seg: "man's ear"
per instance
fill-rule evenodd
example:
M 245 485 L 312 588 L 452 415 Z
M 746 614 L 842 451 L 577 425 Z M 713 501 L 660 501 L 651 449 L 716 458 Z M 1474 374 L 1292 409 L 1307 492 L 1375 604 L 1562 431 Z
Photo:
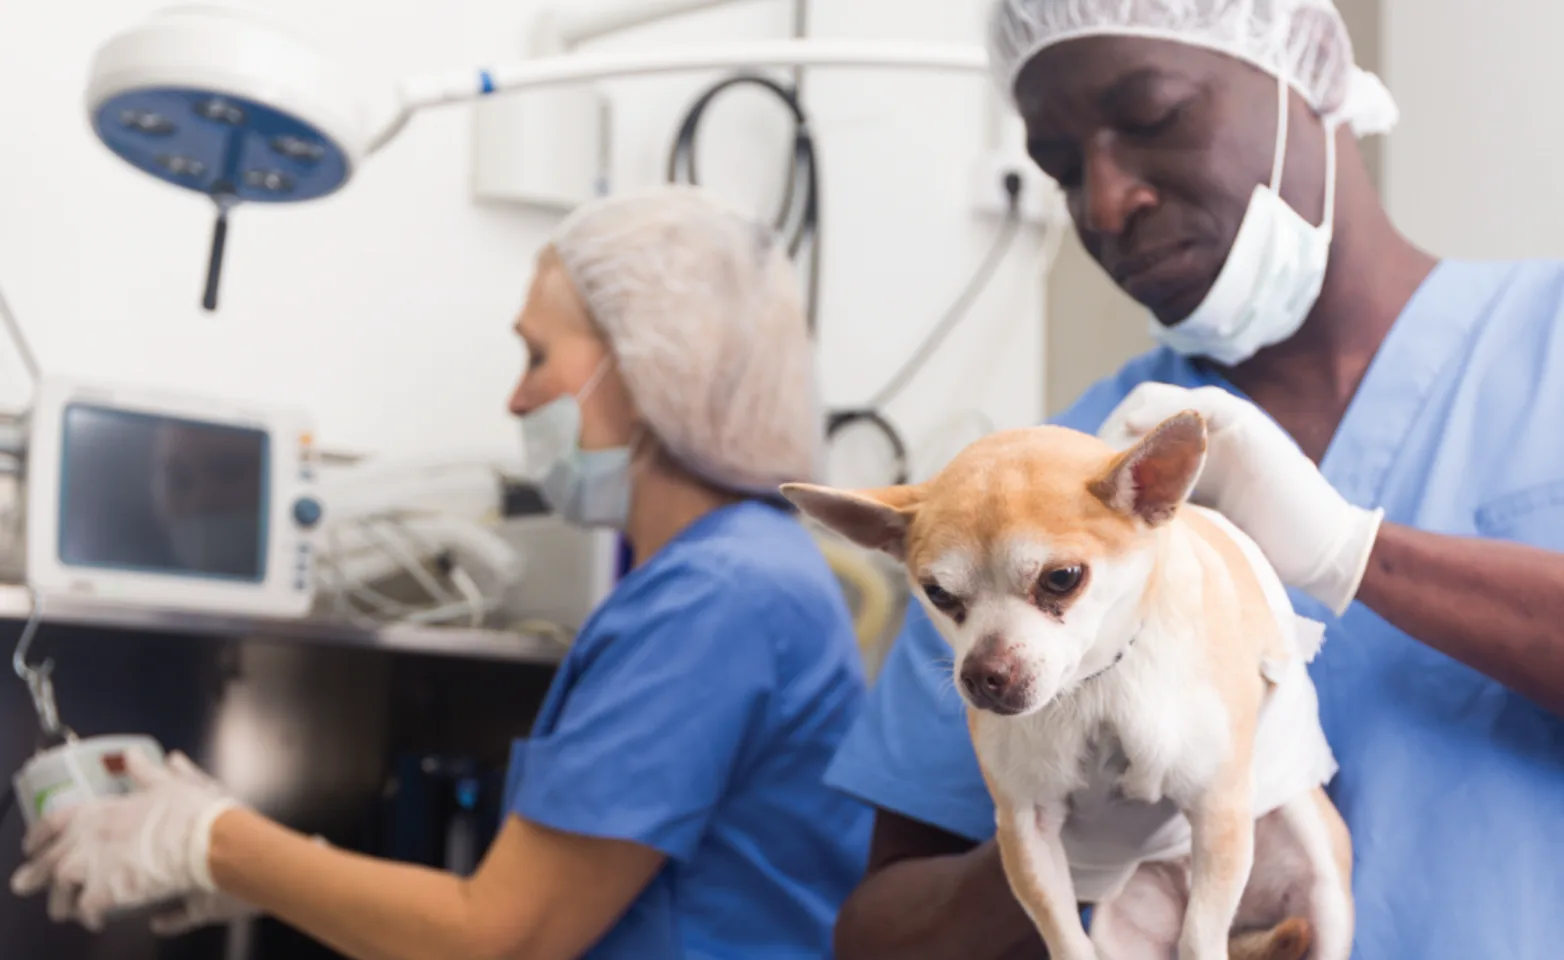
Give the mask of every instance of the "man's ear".
M 898 559 L 904 559 L 907 533 L 923 494 L 921 487 L 902 485 L 869 490 L 849 491 L 802 483 L 789 483 L 781 486 L 780 493 L 804 513 L 863 547 L 882 551 Z
M 1088 484 L 1090 492 L 1113 510 L 1155 526 L 1165 523 L 1190 494 L 1203 466 L 1207 447 L 1207 432 L 1204 420 L 1196 411 L 1186 410 L 1166 419 L 1133 446 L 1116 456 L 1102 476 Z

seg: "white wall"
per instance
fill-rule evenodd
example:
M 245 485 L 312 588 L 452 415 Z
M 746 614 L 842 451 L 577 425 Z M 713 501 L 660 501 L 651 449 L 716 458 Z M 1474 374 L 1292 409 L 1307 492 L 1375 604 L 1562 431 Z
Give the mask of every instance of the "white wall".
M 1564 6 L 1544 0 L 1382 0 L 1383 72 L 1402 109 L 1402 122 L 1384 145 L 1384 180 L 1389 211 L 1414 240 L 1439 255 L 1482 258 L 1564 257 L 1564 178 L 1557 173 L 1559 148 L 1564 142 L 1564 111 L 1558 107 L 1563 70 L 1559 38 L 1564 35 Z
M 198 307 L 211 221 L 209 205 L 133 172 L 94 141 L 81 104 L 88 61 L 97 42 L 163 4 L 157 0 L 79 0 L 69 3 L 10 3 L 0 13 L 0 107 L 7 148 L 0 152 L 0 282 L 49 370 L 304 405 L 316 412 L 327 447 L 416 455 L 509 452 L 516 434 L 502 407 L 521 357 L 508 329 L 551 216 L 476 205 L 468 191 L 469 115 L 461 106 L 423 114 L 339 195 L 297 208 L 239 210 L 232 219 L 220 312 L 209 316 Z M 969 213 L 969 171 L 981 147 L 984 81 L 978 77 L 820 72 L 807 83 L 824 169 L 826 236 L 821 367 L 828 402 L 856 402 L 874 390 L 929 329 L 986 248 L 993 227 Z M 972 406 L 999 427 L 1034 422 L 1042 408 L 1042 285 L 1036 235 L 1028 236 L 913 392 L 891 411 L 931 459 L 950 452 L 937 435 L 953 411 Z M 504 59 L 520 50 L 532 4 L 495 0 L 253 0 L 311 30 L 323 44 L 367 72 L 383 76 Z M 771 103 L 741 92 L 715 110 L 702 160 L 712 184 L 769 211 L 778 185 L 786 130 Z M 815 35 L 978 42 L 984 4 L 976 0 L 832 0 L 812 5 Z M 658 181 L 677 116 L 713 74 L 614 84 L 620 111 L 618 186 Z M 757 0 L 611 41 L 621 47 L 667 38 L 782 36 L 788 21 L 785 0 Z M 0 409 L 23 399 L 18 367 L 0 344 Z

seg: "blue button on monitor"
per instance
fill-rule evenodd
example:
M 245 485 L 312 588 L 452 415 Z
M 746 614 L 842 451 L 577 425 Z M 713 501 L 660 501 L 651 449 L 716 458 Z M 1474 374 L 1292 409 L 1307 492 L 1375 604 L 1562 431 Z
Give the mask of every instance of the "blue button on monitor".
M 319 522 L 323 514 L 323 508 L 319 501 L 311 497 L 302 497 L 294 502 L 292 511 L 294 519 L 299 526 L 306 528 L 311 528 Z

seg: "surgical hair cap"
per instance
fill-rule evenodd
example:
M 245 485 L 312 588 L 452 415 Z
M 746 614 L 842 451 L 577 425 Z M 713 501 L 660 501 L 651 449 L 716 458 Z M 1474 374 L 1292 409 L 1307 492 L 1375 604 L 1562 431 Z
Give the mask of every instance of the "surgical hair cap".
M 1016 80 L 1027 64 L 1045 49 L 1068 40 L 1091 36 L 1134 36 L 1178 42 L 1228 54 L 1288 83 L 1323 117 L 1337 118 L 1360 136 L 1389 132 L 1399 118 L 1394 99 L 1377 77 L 1355 66 L 1349 34 L 1331 0 L 996 0 L 990 16 L 988 40 L 991 68 L 1006 97 L 1014 99 Z
M 620 374 L 647 427 L 677 463 L 715 485 L 738 492 L 774 494 L 779 483 L 814 478 L 823 440 L 814 379 L 813 352 L 794 269 L 773 228 L 723 205 L 698 187 L 670 186 L 590 200 L 572 212 L 559 226 L 551 243 L 559 261 L 615 357 Z

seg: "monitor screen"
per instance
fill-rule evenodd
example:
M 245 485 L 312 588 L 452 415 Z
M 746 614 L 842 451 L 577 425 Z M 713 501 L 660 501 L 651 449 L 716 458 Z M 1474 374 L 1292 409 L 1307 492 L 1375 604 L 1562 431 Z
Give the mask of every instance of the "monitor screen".
M 59 558 L 64 565 L 262 582 L 266 573 L 269 437 L 265 431 L 74 403 L 65 407 L 62 433 Z

